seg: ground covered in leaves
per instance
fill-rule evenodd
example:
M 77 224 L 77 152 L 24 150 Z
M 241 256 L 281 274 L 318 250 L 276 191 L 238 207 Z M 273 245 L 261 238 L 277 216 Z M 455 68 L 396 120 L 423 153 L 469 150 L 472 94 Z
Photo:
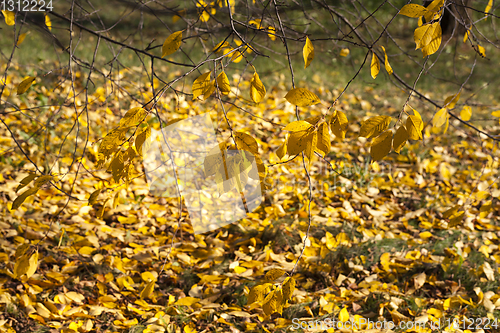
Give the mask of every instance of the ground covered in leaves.
M 237 105 L 225 104 L 228 116 L 236 130 L 256 136 L 268 174 L 265 202 L 245 219 L 212 232 L 194 236 L 187 211 L 180 213 L 181 229 L 172 240 L 179 219 L 178 200 L 152 197 L 140 163 L 135 164 L 135 175 L 129 184 L 117 184 L 114 192 L 102 193 L 93 205 L 87 205 L 90 194 L 103 186 L 102 181 L 111 178 L 110 173 L 96 168 L 95 145 L 133 105 L 120 105 L 118 96 L 107 100 L 105 87 L 89 95 L 88 117 L 75 118 L 75 106 L 81 106 L 84 96 L 75 96 L 74 105 L 65 105 L 56 113 L 58 95 L 71 94 L 71 87 L 36 83 L 24 96 L 15 96 L 15 88 L 23 78 L 9 76 L 4 96 L 22 110 L 9 109 L 4 118 L 34 163 L 55 175 L 54 182 L 64 193 L 47 184 L 17 209 L 11 210 L 20 181 L 36 169 L 20 153 L 5 126 L 0 128 L 0 332 L 290 332 L 294 317 L 304 321 L 326 319 L 408 322 L 418 320 L 426 322 L 426 328 L 405 330 L 409 332 L 431 332 L 430 323 L 440 323 L 442 331 L 455 319 L 460 328 L 449 332 L 497 331 L 495 325 L 500 313 L 500 239 L 498 171 L 498 145 L 451 121 L 447 134 L 429 124 L 435 110 L 419 109 L 426 124 L 423 141 L 408 142 L 399 155 L 393 152 L 379 163 L 369 163 L 369 141 L 358 136 L 361 120 L 377 114 L 398 115 L 382 93 L 362 88 L 347 92 L 336 107 L 347 115 L 349 123 L 345 140 L 333 139 L 330 153 L 323 159 L 314 159 L 310 169 L 313 183 L 312 226 L 304 254 L 295 273 L 296 289 L 281 315 L 265 316 L 260 303 L 246 304 L 250 289 L 263 281 L 266 272 L 277 267 L 290 272 L 301 251 L 308 226 L 308 182 L 299 158 L 283 165 L 275 153 L 286 137 L 280 126 L 295 120 L 295 108 L 284 99 L 287 90 L 283 84 L 268 88 L 266 100 L 257 106 L 244 101 Z M 165 95 L 160 106 L 170 119 L 210 112 L 223 138 L 229 136 L 221 110 L 214 99 L 192 102 L 190 96 Z M 320 115 L 340 91 L 326 91 L 319 85 L 310 87 L 324 102 L 304 111 L 304 117 Z M 472 117 L 491 117 L 492 108 L 476 109 Z M 86 157 L 75 160 L 82 152 L 73 150 L 88 138 Z M 144 82 L 144 101 L 151 97 Z M 246 77 L 241 86 L 244 95 L 248 86 Z M 488 129 L 494 133 L 500 129 L 495 124 Z M 430 96 L 441 101 L 445 96 Z

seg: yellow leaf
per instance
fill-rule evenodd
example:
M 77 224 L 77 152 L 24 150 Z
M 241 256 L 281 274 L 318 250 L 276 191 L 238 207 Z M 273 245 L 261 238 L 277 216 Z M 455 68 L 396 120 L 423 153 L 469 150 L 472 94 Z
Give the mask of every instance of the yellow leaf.
M 16 189 L 16 193 L 21 189 L 28 185 L 32 180 L 36 178 L 36 174 L 31 174 L 22 179 L 20 183 Z
M 102 189 L 97 189 L 99 190 L 94 191 L 90 196 L 88 200 L 88 206 L 89 206 L 93 205 L 96 201 L 97 198 L 101 192 Z
M 211 81 L 210 80 L 210 76 L 211 72 L 210 71 L 201 75 L 194 81 L 192 86 L 193 100 L 194 100 L 200 96 L 205 94 L 206 91 L 210 89 L 210 85 Z
M 149 148 L 151 144 L 150 140 L 147 140 L 150 138 L 151 134 L 151 129 L 148 124 L 148 126 L 138 133 L 136 137 L 135 142 L 136 151 L 141 155 L 146 152 Z
M 472 110 L 470 106 L 464 106 L 461 111 L 460 113 L 461 119 L 465 121 L 469 121 L 471 117 L 472 113 Z
M 23 42 L 25 38 L 29 33 L 29 32 L 25 33 L 24 33 L 20 35 L 19 36 L 18 40 L 16 45 L 18 46 Z
M 304 68 L 307 68 L 310 64 L 314 58 L 314 48 L 312 43 L 308 37 L 306 37 L 306 42 L 303 48 L 303 55 L 305 66 Z
M 429 22 L 433 19 L 438 20 L 440 16 L 441 15 L 439 15 L 444 4 L 444 0 L 435 0 L 426 7 L 427 11 L 424 15 L 425 22 Z
M 150 297 L 154 289 L 155 281 L 153 280 L 149 282 L 148 283 L 140 293 L 140 297 L 141 299 L 148 298 Z
M 260 103 L 263 99 L 266 94 L 266 90 L 257 73 L 255 72 L 251 80 L 251 86 L 250 95 L 252 100 L 256 103 Z
M 284 282 L 283 285 L 282 289 L 283 291 L 283 298 L 286 300 L 290 300 L 292 296 L 295 289 L 295 285 L 296 283 L 293 277 L 287 277 Z
M 162 58 L 169 55 L 174 53 L 175 52 L 180 48 L 182 41 L 182 31 L 177 31 L 168 36 L 164 42 L 162 48 Z
M 277 149 L 276 154 L 279 158 L 281 160 L 287 153 L 287 141 L 285 140 L 281 146 Z
M 439 22 L 434 22 L 436 23 L 426 24 L 414 30 L 414 40 L 416 44 L 416 49 L 422 49 L 423 57 L 434 54 L 439 48 L 441 44 L 442 36 L 442 30 Z
M 500 110 L 499 110 L 492 112 L 491 115 L 495 117 L 500 117 Z
M 39 177 L 35 180 L 34 185 L 36 187 L 40 187 L 53 179 L 53 176 L 49 175 L 44 175 Z
M 135 107 L 126 112 L 125 116 L 120 120 L 120 124 L 119 126 L 120 128 L 124 128 L 136 125 L 141 121 L 142 121 L 146 114 L 146 112 L 143 108 L 139 107 Z
M 39 255 L 37 250 L 30 258 L 29 260 L 28 267 L 26 274 L 27 278 L 29 278 L 35 273 L 38 266 L 38 259 Z
M 485 54 L 485 48 L 483 46 L 479 45 L 477 45 L 479 54 L 483 57 L 487 56 Z
M 15 24 L 15 13 L 11 11 L 6 10 L 2 10 L 2 14 L 4 15 L 5 21 L 7 25 L 11 26 Z M 5 6 L 5 3 L 4 4 Z
M 287 145 L 287 149 L 290 156 L 299 154 L 307 148 L 308 142 L 312 142 L 313 138 L 316 134 L 314 128 L 310 128 L 312 129 L 302 131 L 292 132 L 289 137 Z
M 398 14 L 404 15 L 408 17 L 415 18 L 422 16 L 427 13 L 427 9 L 424 6 L 416 4 L 408 4 L 404 6 L 403 6 Z
M 387 129 L 392 119 L 390 116 L 374 116 L 362 122 L 360 130 L 359 136 L 368 138 L 373 137 L 379 135 L 383 131 Z
M 18 259 L 16 260 L 13 273 L 14 277 L 18 279 L 28 271 L 30 265 L 28 256 L 25 254 Z
M 381 46 L 382 49 L 384 53 L 385 59 L 385 68 L 389 75 L 393 74 L 393 70 L 388 60 L 388 57 L 385 49 L 384 46 Z
M 330 136 L 329 131 L 328 124 L 326 123 L 322 123 L 319 128 L 318 130 L 317 149 L 323 153 L 323 156 L 325 156 L 330 152 L 331 146 Z
M 340 56 L 345 57 L 349 55 L 350 54 L 350 50 L 346 48 L 343 48 L 340 52 Z
M 181 298 L 173 304 L 176 304 L 174 305 L 191 306 L 201 300 L 199 298 L 191 297 L 188 296 L 186 297 Z
M 432 237 L 432 233 L 428 231 L 424 231 L 426 232 L 421 232 L 419 235 L 419 237 L 426 240 L 431 237 Z
M 316 149 L 317 143 L 317 134 L 318 133 L 314 132 L 311 139 L 306 141 L 306 145 L 305 154 L 309 161 L 309 166 L 310 164 L 311 166 L 312 158 L 314 155 L 314 150 Z
M 266 29 L 268 30 L 268 34 L 267 32 L 269 38 L 273 41 L 275 41 L 276 37 L 276 31 L 274 27 L 270 26 Z
M 14 210 L 18 208 L 26 199 L 28 197 L 32 195 L 36 194 L 39 189 L 39 187 L 33 187 L 24 192 L 15 199 L 12 205 L 12 208 L 10 209 Z
M 486 16 L 487 16 L 491 9 L 493 4 L 493 0 L 489 0 L 487 5 L 484 11 L 485 15 Z
M 433 126 L 436 127 L 440 127 L 445 124 L 448 118 L 448 111 L 446 108 L 442 108 L 434 115 L 433 122 Z
M 218 87 L 222 94 L 229 94 L 229 93 L 231 90 L 229 80 L 226 74 L 222 71 L 218 76 L 217 79 L 217 83 Z
M 373 161 L 377 161 L 380 160 L 390 153 L 392 145 L 392 134 L 393 134 L 391 130 L 387 130 L 375 138 L 373 140 L 371 144 L 370 153 Z
M 265 314 L 267 315 L 271 315 L 271 314 L 276 312 L 280 313 L 282 312 L 283 300 L 283 296 L 281 290 L 277 289 L 269 293 L 265 299 L 264 299 L 262 308 Z
M 339 313 L 338 317 L 340 322 L 347 322 L 349 319 L 349 314 L 346 307 L 344 307 Z
M 237 146 L 238 149 L 245 150 L 250 152 L 253 154 L 257 155 L 258 153 L 258 145 L 255 139 L 251 136 L 245 133 L 241 132 L 236 132 L 234 136 L 235 136 L 235 139 Z
M 230 44 L 226 41 L 220 41 L 212 50 L 212 52 L 220 53 L 222 51 L 226 48 L 231 48 Z
M 444 106 L 445 108 L 449 109 L 453 109 L 458 101 L 460 97 L 460 93 L 458 93 L 458 94 L 450 96 L 449 96 L 445 99 Z
M 18 246 L 15 252 L 15 258 L 16 260 L 20 258 L 21 256 L 25 254 L 28 249 L 30 248 L 30 244 L 25 243 Z
M 320 103 L 319 97 L 315 94 L 304 88 L 293 88 L 285 95 L 285 99 L 292 104 L 300 107 L 304 107 L 314 105 Z
M 48 29 L 51 30 L 52 24 L 50 19 L 48 15 L 46 13 L 45 15 L 45 23 Z
M 20 95 L 26 92 L 30 87 L 33 83 L 37 77 L 31 76 L 22 81 L 18 86 L 17 91 L 17 95 Z
M 371 75 L 374 80 L 378 75 L 380 70 L 380 64 L 377 56 L 373 51 L 372 53 L 372 57 L 370 69 L 371 69 Z
M 419 140 L 423 139 L 422 134 L 423 123 L 421 119 L 419 117 L 412 115 L 410 115 L 407 119 L 406 123 L 406 127 L 408 134 L 409 139 L 414 140 Z
M 470 31 L 468 28 L 464 35 L 463 42 L 463 43 L 467 43 L 466 42 L 468 39 L 470 35 Z
M 282 269 L 276 268 L 272 268 L 266 273 L 265 278 L 270 281 L 275 281 L 286 273 L 287 272 Z
M 393 143 L 393 148 L 395 152 L 399 154 L 400 150 L 403 148 L 407 141 L 409 137 L 408 133 L 404 125 L 401 125 L 397 130 L 394 136 Z
M 300 120 L 301 121 L 295 121 L 291 123 L 290 123 L 283 129 L 285 130 L 293 132 L 304 131 L 313 127 L 309 122 Z
M 248 305 L 257 302 L 263 301 L 265 295 L 269 290 L 272 284 L 270 283 L 266 283 L 264 284 L 255 286 L 251 289 L 248 297 L 247 302 Z
M 337 138 L 344 139 L 346 134 L 348 121 L 346 116 L 343 112 L 339 111 L 335 111 L 335 113 L 332 118 L 330 122 L 330 126 L 332 131 Z

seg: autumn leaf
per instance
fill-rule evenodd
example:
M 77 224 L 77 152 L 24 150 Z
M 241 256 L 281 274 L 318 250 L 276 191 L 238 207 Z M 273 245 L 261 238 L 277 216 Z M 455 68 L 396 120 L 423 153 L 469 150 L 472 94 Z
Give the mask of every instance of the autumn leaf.
M 385 58 L 385 62 L 384 65 L 386 70 L 389 75 L 391 75 L 393 74 L 393 70 L 388 60 L 388 57 L 385 49 L 384 46 L 381 46 L 382 49 L 384 53 Z
M 406 17 L 416 18 L 422 16 L 427 13 L 427 9 L 423 6 L 418 4 L 408 4 L 404 6 L 403 6 L 398 14 L 408 16 Z
M 409 137 L 408 133 L 405 126 L 401 125 L 396 131 L 394 135 L 393 142 L 393 148 L 395 152 L 399 154 L 400 150 L 403 148 L 407 141 Z
M 226 74 L 222 71 L 218 76 L 217 79 L 217 83 L 218 87 L 222 94 L 229 94 L 231 90 L 229 80 Z
M 422 134 L 423 124 L 422 120 L 418 117 L 414 115 L 409 115 L 406 122 L 406 127 L 408 135 L 408 138 L 412 140 L 421 140 L 423 139 Z
M 250 94 L 251 98 L 254 103 L 260 103 L 266 95 L 266 91 L 265 87 L 261 81 L 258 74 L 255 72 L 252 78 L 250 83 L 251 87 Z
M 472 110 L 470 106 L 464 106 L 461 111 L 460 113 L 460 117 L 465 121 L 469 121 L 472 115 Z
M 284 130 L 293 132 L 304 131 L 313 127 L 309 122 L 299 120 L 301 121 L 295 121 L 291 123 L 290 123 L 286 126 L 285 126 Z
M 6 10 L 2 10 L 2 14 L 4 15 L 5 23 L 10 26 L 13 26 L 15 23 L 15 13 L 12 11 Z
M 307 68 L 310 64 L 314 58 L 314 48 L 312 43 L 309 38 L 310 37 L 306 37 L 306 41 L 304 46 L 303 49 L 303 56 L 305 65 L 304 68 Z
M 337 138 L 344 139 L 347 129 L 348 120 L 345 114 L 341 111 L 336 110 L 330 122 L 330 126 L 332 131 Z
M 380 70 L 380 64 L 377 56 L 373 51 L 372 53 L 372 57 L 370 69 L 372 78 L 374 79 L 377 77 Z
M 423 57 L 434 54 L 439 48 L 441 44 L 442 36 L 442 31 L 439 21 L 434 23 L 429 23 L 415 29 L 414 36 L 414 40 L 416 44 L 416 49 L 422 49 Z
M 30 76 L 22 81 L 19 85 L 17 89 L 17 95 L 19 95 L 23 94 L 30 88 L 34 81 L 35 81 L 36 77 L 32 76 Z
M 377 136 L 382 132 L 387 129 L 392 119 L 391 117 L 387 116 L 374 116 L 362 122 L 360 130 L 359 136 L 368 138 L 372 137 Z
M 199 96 L 204 95 L 210 90 L 210 83 L 211 85 L 210 76 L 211 72 L 210 71 L 201 75 L 194 81 L 192 86 L 193 100 L 197 99 Z
M 377 161 L 381 160 L 383 158 L 388 155 L 391 149 L 392 145 L 392 138 L 393 134 L 391 130 L 387 130 L 375 138 L 371 141 L 370 153 L 372 160 Z
M 140 293 L 140 297 L 141 299 L 150 298 L 153 292 L 155 284 L 155 281 L 153 280 L 147 283 Z
M 304 88 L 293 88 L 285 95 L 285 99 L 292 104 L 300 107 L 304 107 L 314 105 L 320 103 L 319 97 L 315 94 Z
M 45 24 L 50 31 L 51 31 L 52 27 L 52 23 L 50 18 L 46 13 L 45 15 Z
M 168 36 L 164 42 L 162 48 L 162 59 L 166 56 L 170 55 L 177 51 L 180 47 L 182 42 L 182 31 L 177 31 Z
M 447 108 L 442 108 L 434 115 L 433 122 L 433 126 L 436 127 L 440 127 L 445 124 L 449 117 Z

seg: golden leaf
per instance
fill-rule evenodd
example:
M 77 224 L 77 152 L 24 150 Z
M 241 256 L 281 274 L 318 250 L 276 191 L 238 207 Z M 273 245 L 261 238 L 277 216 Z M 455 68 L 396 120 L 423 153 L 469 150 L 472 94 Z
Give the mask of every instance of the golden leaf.
M 238 149 L 240 149 L 248 151 L 255 155 L 258 154 L 258 145 L 255 139 L 251 136 L 245 133 L 241 132 L 236 132 L 234 136 L 235 136 L 235 139 Z
M 410 115 L 407 119 L 406 123 L 406 127 L 408 134 L 409 139 L 414 140 L 419 140 L 423 139 L 422 134 L 423 123 L 421 119 L 418 117 L 414 115 Z
M 102 189 L 97 189 L 99 190 L 95 190 L 90 196 L 88 200 L 88 206 L 90 206 L 94 204 L 96 202 L 97 198 L 101 192 Z
M 373 79 L 376 79 L 377 75 L 378 76 L 380 69 L 380 64 L 379 60 L 377 56 L 373 51 L 372 53 L 372 57 L 370 69 L 371 71 L 371 75 Z
M 385 62 L 384 64 L 385 68 L 389 75 L 393 74 L 393 70 L 388 60 L 388 57 L 385 49 L 384 46 L 381 46 L 382 49 L 384 53 L 385 58 Z
M 401 125 L 397 130 L 394 136 L 393 143 L 393 148 L 395 152 L 399 154 L 400 150 L 403 148 L 407 141 L 409 137 L 408 133 L 404 125 Z
M 168 36 L 164 42 L 163 46 L 162 47 L 162 58 L 169 55 L 174 53 L 175 52 L 180 48 L 182 41 L 182 31 L 177 31 Z
M 416 4 L 408 4 L 404 6 L 403 6 L 398 14 L 404 15 L 408 17 L 415 18 L 422 16 L 427 13 L 427 9 L 424 6 Z
M 309 122 L 300 120 L 299 121 L 295 121 L 291 123 L 290 123 L 283 129 L 285 130 L 293 132 L 302 131 L 304 131 L 313 127 Z
M 250 95 L 252 100 L 256 103 L 260 103 L 263 99 L 266 94 L 266 90 L 265 87 L 261 81 L 258 74 L 255 72 L 250 82 L 251 86 Z
M 46 14 L 45 15 L 45 24 L 50 31 L 52 26 L 52 25 L 50 17 Z
M 222 94 L 229 94 L 229 93 L 231 90 L 229 80 L 226 74 L 222 71 L 218 76 L 217 79 L 217 83 L 218 87 Z
M 15 199 L 12 205 L 12 208 L 10 209 L 14 210 L 18 208 L 26 199 L 28 197 L 32 195 L 36 194 L 39 189 L 39 187 L 33 187 L 24 192 Z
M 314 48 L 312 43 L 308 37 L 306 37 L 306 41 L 304 46 L 303 49 L 303 55 L 305 66 L 304 68 L 307 68 L 310 64 L 314 58 Z
M 126 112 L 125 116 L 120 120 L 120 124 L 119 127 L 122 128 L 133 126 L 142 121 L 146 114 L 146 110 L 140 107 L 135 107 Z
M 2 11 L 3 16 L 4 14 L 5 21 L 7 25 L 11 26 L 15 24 L 15 14 L 13 11 L 3 10 Z
M 445 124 L 449 117 L 447 108 L 442 108 L 434 115 L 433 122 L 433 126 L 436 127 L 440 127 Z
M 387 130 L 378 136 L 374 138 L 371 144 L 370 153 L 373 161 L 377 161 L 380 160 L 390 153 L 392 145 L 392 134 L 393 134 L 391 130 Z
M 140 293 L 140 297 L 141 299 L 150 298 L 151 295 L 154 289 L 155 283 L 155 281 L 153 280 L 147 283 L 147 284 Z
M 332 118 L 330 122 L 330 126 L 332 131 L 337 138 L 344 139 L 346 134 L 348 121 L 346 116 L 343 112 L 339 111 L 336 111 Z
M 194 81 L 192 86 L 193 100 L 197 98 L 202 95 L 205 95 L 206 91 L 210 89 L 210 85 L 211 81 L 210 80 L 210 76 L 211 72 L 210 71 L 201 75 Z
M 285 99 L 292 104 L 300 107 L 304 107 L 314 105 L 320 103 L 319 97 L 315 94 L 304 88 L 293 88 L 285 95 Z
M 16 189 L 16 193 L 21 189 L 28 185 L 32 180 L 36 178 L 36 174 L 30 174 L 24 178 L 20 181 L 20 183 Z
M 292 296 L 295 289 L 295 285 L 296 283 L 293 277 L 287 277 L 284 282 L 283 285 L 282 289 L 283 291 L 283 298 L 286 300 L 290 300 Z
M 460 113 L 461 119 L 465 121 L 469 121 L 472 115 L 472 110 L 470 106 L 464 106 L 461 111 Z
M 331 146 L 330 136 L 328 124 L 326 123 L 322 123 L 319 127 L 318 132 L 317 149 L 323 153 L 323 156 L 325 156 L 330 152 Z
M 383 131 L 387 129 L 392 119 L 390 116 L 374 116 L 362 122 L 360 130 L 359 136 L 368 138 L 373 137 L 379 135 Z
M 26 92 L 30 87 L 33 83 L 35 81 L 36 77 L 32 76 L 29 76 L 29 77 L 23 80 L 18 86 L 17 91 L 17 95 L 20 95 Z

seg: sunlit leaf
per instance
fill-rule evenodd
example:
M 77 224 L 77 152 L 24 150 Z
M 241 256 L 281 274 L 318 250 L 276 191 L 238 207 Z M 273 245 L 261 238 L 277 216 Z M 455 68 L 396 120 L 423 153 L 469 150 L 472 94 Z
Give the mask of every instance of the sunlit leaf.
M 24 93 L 30 88 L 34 81 L 35 81 L 36 77 L 32 76 L 30 76 L 22 81 L 19 85 L 17 89 L 17 95 L 20 95 Z
M 205 94 L 210 88 L 211 80 L 210 81 L 210 76 L 211 72 L 210 71 L 201 75 L 194 81 L 192 86 L 193 100 L 194 100 L 200 96 Z
M 385 68 L 386 70 L 389 75 L 393 74 L 393 70 L 388 60 L 388 57 L 385 49 L 384 46 L 381 46 L 382 49 L 384 53 L 385 59 L 385 64 L 384 62 Z
M 218 87 L 222 94 L 229 94 L 229 93 L 231 90 L 229 80 L 227 76 L 223 70 L 218 76 L 217 79 L 217 83 Z
M 52 27 L 52 23 L 50 18 L 46 13 L 45 15 L 45 24 L 50 31 Z
M 306 41 L 304 46 L 303 49 L 303 55 L 305 66 L 304 68 L 307 68 L 310 64 L 314 58 L 314 48 L 312 43 L 308 37 L 306 37 Z
M 252 100 L 256 103 L 260 103 L 266 95 L 266 91 L 265 87 L 261 81 L 258 74 L 255 72 L 250 82 L 251 86 L 250 95 Z
M 304 88 L 293 88 L 285 95 L 285 99 L 292 104 L 300 107 L 304 107 L 314 105 L 320 103 L 320 100 L 318 96 L 310 91 Z
M 375 138 L 371 141 L 370 153 L 372 160 L 377 161 L 381 160 L 383 158 L 388 155 L 391 149 L 392 145 L 392 138 L 393 134 L 391 130 L 387 130 Z
M 2 10 L 2 14 L 4 15 L 5 23 L 10 26 L 14 25 L 15 23 L 15 13 L 12 11 L 6 10 Z M 5 7 L 5 4 L 4 5 Z
M 182 31 L 177 31 L 168 36 L 164 42 L 164 43 L 162 47 L 162 58 L 166 56 L 170 55 L 177 51 L 180 47 L 182 42 Z
M 418 117 L 414 115 L 409 115 L 406 122 L 406 127 L 409 139 L 414 140 L 419 140 L 423 139 L 422 134 L 423 123 L 421 119 Z
M 309 122 L 300 120 L 301 121 L 295 121 L 291 123 L 290 123 L 286 126 L 285 126 L 284 130 L 294 132 L 300 131 L 304 131 L 313 127 Z
M 427 13 L 427 9 L 423 6 L 418 4 L 408 4 L 404 6 L 403 6 L 398 14 L 404 15 L 408 17 L 415 18 L 422 16 Z
M 405 126 L 401 125 L 396 131 L 394 135 L 393 142 L 393 148 L 395 152 L 399 154 L 400 150 L 403 148 L 407 141 L 409 137 L 408 133 Z
M 469 121 L 472 115 L 472 108 L 469 106 L 464 106 L 461 111 L 460 113 L 460 117 L 465 121 Z
M 380 71 L 380 63 L 377 56 L 373 51 L 372 53 L 372 57 L 370 69 L 372 78 L 375 79 L 378 75 Z
M 392 119 L 390 116 L 374 116 L 362 122 L 360 130 L 359 136 L 368 138 L 372 137 L 377 136 L 382 132 L 387 129 Z
M 348 120 L 346 116 L 343 112 L 337 110 L 333 116 L 330 122 L 331 129 L 334 134 L 337 138 L 344 139 L 347 130 Z
M 442 108 L 434 115 L 433 122 L 433 126 L 436 127 L 440 127 L 443 125 L 444 125 L 448 118 L 449 117 L 447 108 Z

